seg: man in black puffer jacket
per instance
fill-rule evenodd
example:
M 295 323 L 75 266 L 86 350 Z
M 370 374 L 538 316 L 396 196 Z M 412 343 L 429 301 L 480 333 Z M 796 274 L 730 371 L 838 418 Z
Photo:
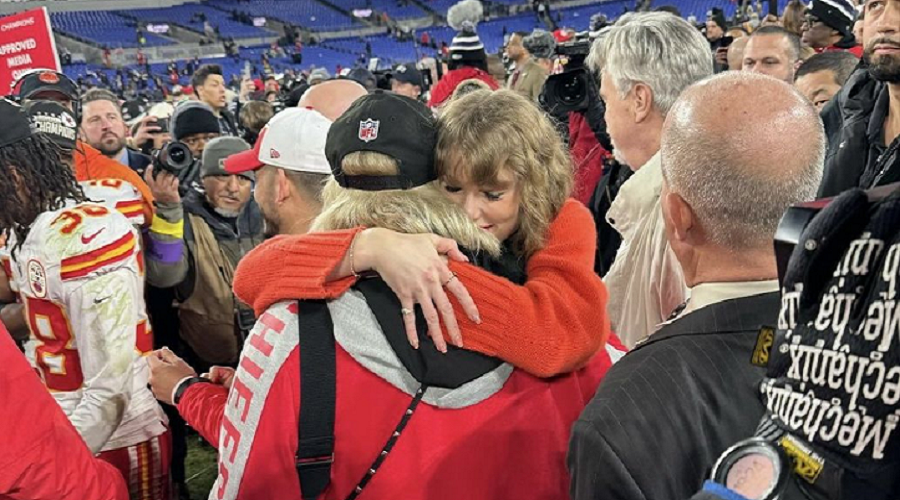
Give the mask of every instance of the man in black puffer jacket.
M 849 79 L 833 102 L 826 107 L 822 114 L 829 140 L 829 149 L 826 156 L 824 178 L 818 194 L 822 197 L 834 196 L 853 187 L 869 188 L 900 181 L 900 120 L 889 120 L 900 113 L 900 20 L 900 0 L 888 0 L 886 5 L 867 3 L 864 24 L 867 35 L 863 64 Z

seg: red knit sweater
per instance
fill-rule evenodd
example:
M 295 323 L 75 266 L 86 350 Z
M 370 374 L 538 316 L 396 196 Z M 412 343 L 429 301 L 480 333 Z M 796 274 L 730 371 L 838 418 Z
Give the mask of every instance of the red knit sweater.
M 468 290 L 479 309 L 482 324 L 471 322 L 455 299 L 451 298 L 466 348 L 498 357 L 536 376 L 547 377 L 570 372 L 584 365 L 606 342 L 610 332 L 610 322 L 606 313 L 607 291 L 593 270 L 596 241 L 595 225 L 590 214 L 582 204 L 570 198 L 550 227 L 547 245 L 530 258 L 526 268 L 528 279 L 523 287 L 469 264 L 451 262 L 450 266 Z M 242 259 L 235 273 L 234 291 L 241 300 L 252 305 L 258 315 L 277 302 L 290 299 L 326 299 L 338 297 L 355 283 L 352 277 L 326 283 L 327 276 L 341 262 L 354 237 L 362 228 L 274 238 L 253 250 Z

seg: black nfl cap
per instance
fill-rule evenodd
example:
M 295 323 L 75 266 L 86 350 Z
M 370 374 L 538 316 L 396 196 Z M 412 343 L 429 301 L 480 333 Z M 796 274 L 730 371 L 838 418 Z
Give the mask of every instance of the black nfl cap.
M 392 78 L 401 82 L 424 87 L 423 78 L 422 74 L 414 65 L 400 64 L 392 72 Z
M 17 104 L 7 99 L 0 99 L 0 114 L 3 118 L 3 127 L 0 127 L 0 147 L 8 146 L 32 136 L 32 129 L 26 112 Z
M 67 108 L 54 101 L 30 101 L 25 107 L 33 132 L 40 132 L 62 149 L 70 151 L 74 149 L 76 144 L 77 126 L 74 116 Z
M 356 100 L 347 111 L 336 120 L 329 129 L 325 150 L 330 165 L 336 180 L 342 187 L 373 191 L 393 189 L 408 189 L 423 185 L 436 179 L 434 160 L 437 137 L 437 122 L 430 109 L 418 101 L 388 92 L 377 91 Z M 343 174 L 341 167 L 342 160 L 348 154 L 361 151 L 377 152 L 391 157 L 398 163 L 400 174 L 396 176 L 348 176 Z
M 64 96 L 72 101 L 77 101 L 79 97 L 78 87 L 70 78 L 59 72 L 47 69 L 38 69 L 29 72 L 19 78 L 13 85 L 11 96 L 21 99 L 32 99 L 37 93 L 44 93 L 55 92 Z

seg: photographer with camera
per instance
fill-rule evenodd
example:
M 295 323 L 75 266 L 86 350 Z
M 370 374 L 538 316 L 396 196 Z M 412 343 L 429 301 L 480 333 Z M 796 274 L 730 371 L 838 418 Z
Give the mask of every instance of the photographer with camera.
M 592 38 L 601 36 L 598 27 L 595 31 L 595 20 L 600 20 L 599 16 L 593 16 L 590 38 L 582 36 L 554 47 L 554 55 L 563 67 L 563 71 L 547 77 L 538 100 L 543 110 L 555 118 L 559 132 L 567 141 L 570 153 L 575 164 L 575 179 L 573 197 L 587 206 L 591 211 L 597 231 L 597 248 L 595 260 L 595 272 L 602 277 L 608 272 L 621 241 L 619 235 L 606 220 L 606 214 L 620 187 L 630 175 L 630 170 L 611 159 L 611 145 L 604 118 L 605 106 L 598 92 L 599 83 L 593 73 L 585 68 L 584 62 L 590 51 Z
M 199 176 L 200 168 L 200 160 L 207 144 L 214 139 L 220 137 L 220 126 L 219 122 L 209 105 L 196 101 L 188 101 L 177 106 L 170 119 L 170 128 L 172 137 L 174 141 L 153 152 L 155 170 L 166 169 L 178 178 L 180 193 L 183 198 L 190 189 L 201 189 Z M 143 177 L 149 183 L 148 174 Z M 185 155 L 185 147 L 189 153 Z
M 239 138 L 223 137 L 211 140 L 203 151 L 199 174 L 205 193 L 190 189 L 183 199 L 179 191 L 179 179 L 158 160 L 147 170 L 147 181 L 157 196 L 157 214 L 150 229 L 147 247 L 147 282 L 158 288 L 174 287 L 180 323 L 180 334 L 188 349 L 187 357 L 201 367 L 214 364 L 234 365 L 244 339 L 255 320 L 251 311 L 233 297 L 231 290 L 233 271 L 239 260 L 263 240 L 263 220 L 258 206 L 250 197 L 255 176 L 251 171 L 237 175 L 228 174 L 221 165 L 225 158 L 250 149 L 249 144 Z

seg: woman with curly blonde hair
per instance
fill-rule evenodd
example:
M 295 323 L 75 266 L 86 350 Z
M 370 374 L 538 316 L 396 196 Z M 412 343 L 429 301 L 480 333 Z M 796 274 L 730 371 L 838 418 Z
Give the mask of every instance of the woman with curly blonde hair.
M 446 351 L 446 342 L 440 326 L 442 320 L 452 344 L 496 357 L 539 377 L 549 377 L 579 369 L 603 347 L 611 331 L 605 308 L 607 297 L 605 287 L 593 270 L 597 236 L 593 220 L 586 207 L 569 197 L 572 187 L 572 163 L 550 120 L 533 103 L 511 91 L 476 91 L 447 104 L 438 120 L 437 143 L 434 154 L 438 182 L 426 186 L 454 201 L 479 229 L 502 243 L 501 258 L 479 257 L 479 267 L 462 262 L 455 241 L 429 234 L 403 234 L 382 228 L 358 228 L 290 236 L 291 245 L 316 258 L 292 264 L 303 267 L 292 284 L 304 299 L 327 299 L 341 296 L 366 269 L 378 272 L 397 295 L 405 311 L 420 305 L 427 321 L 431 337 L 440 351 Z M 327 230 L 354 226 L 354 221 L 336 221 L 327 199 L 322 214 L 314 225 Z M 410 341 L 415 347 L 417 335 L 414 315 L 403 316 Z M 416 141 L 411 137 L 408 147 L 416 148 Z M 355 219 L 356 225 L 367 225 L 363 219 Z

